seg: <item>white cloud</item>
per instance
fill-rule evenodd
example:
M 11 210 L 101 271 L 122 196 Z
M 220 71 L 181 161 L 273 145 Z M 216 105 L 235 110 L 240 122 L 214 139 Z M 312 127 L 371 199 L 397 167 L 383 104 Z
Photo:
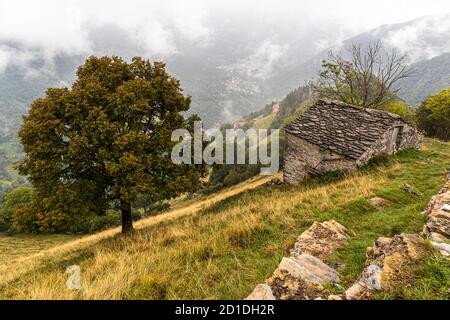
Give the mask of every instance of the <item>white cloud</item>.
M 450 52 L 450 15 L 443 15 L 439 16 L 435 16 L 418 20 L 414 23 L 389 32 L 388 33 L 384 40 L 389 45 L 398 48 L 403 54 L 407 54 L 410 62 L 416 62 L 425 59 L 430 59 L 446 52 Z
M 86 55 L 94 53 L 101 54 L 127 51 L 123 48 L 123 43 L 109 41 L 109 48 L 100 48 L 93 40 L 95 31 L 106 26 L 122 30 L 126 36 L 128 51 L 147 56 L 167 57 L 179 51 L 176 44 L 176 37 L 181 36 L 186 40 L 192 42 L 201 41 L 203 45 L 210 39 L 212 32 L 202 23 L 208 14 L 200 4 L 196 5 L 179 0 L 168 3 L 164 2 L 136 0 L 115 2 L 102 0 L 67 0 L 63 1 L 53 0 L 28 1 L 23 0 L 0 0 L 0 42 L 9 44 L 9 50 L 2 49 L 0 57 L 0 67 L 4 69 L 8 63 L 19 64 L 15 56 L 10 54 L 11 48 L 19 48 L 23 52 L 43 59 L 47 62 L 45 68 L 51 68 L 51 61 L 57 54 Z
M 261 79 L 265 79 L 271 76 L 273 69 L 275 65 L 279 60 L 287 51 L 289 45 L 284 45 L 274 44 L 267 40 L 257 47 L 253 53 L 241 61 L 236 64 L 229 66 L 225 67 L 226 69 L 231 70 L 237 71 L 245 73 L 249 77 Z
M 176 0 L 132 0 L 122 1 L 100 0 L 0 0 L 0 43 L 10 49 L 0 48 L 0 71 L 11 63 L 21 64 L 26 62 L 29 56 L 38 56 L 46 61 L 44 69 L 51 69 L 53 57 L 60 53 L 82 55 L 94 53 L 116 53 L 138 54 L 150 57 L 162 58 L 184 51 L 179 41 L 187 42 L 200 47 L 207 46 L 223 36 L 216 27 L 220 25 L 238 29 L 244 34 L 251 34 L 261 32 L 273 33 L 283 39 L 255 50 L 255 65 L 263 63 L 260 76 L 270 72 L 271 66 L 283 52 L 285 46 L 291 41 L 300 41 L 320 31 L 321 37 L 315 40 L 313 50 L 320 50 L 345 38 L 370 29 L 382 24 L 406 21 L 423 15 L 450 12 L 450 2 L 446 0 L 430 0 L 425 2 L 421 0 L 379 0 L 375 3 L 368 1 L 362 4 L 360 0 L 318 0 L 314 1 L 284 0 L 235 0 L 221 1 L 199 0 L 194 1 Z M 392 35 L 392 40 L 407 48 L 414 40 L 414 29 Z M 98 30 L 116 30 L 119 34 L 100 35 Z M 22 58 L 15 53 L 11 55 L 13 48 L 20 48 Z M 439 29 L 445 27 L 440 24 L 429 27 Z M 432 47 L 427 55 L 433 55 L 435 51 Z M 99 42 L 108 47 L 100 46 Z

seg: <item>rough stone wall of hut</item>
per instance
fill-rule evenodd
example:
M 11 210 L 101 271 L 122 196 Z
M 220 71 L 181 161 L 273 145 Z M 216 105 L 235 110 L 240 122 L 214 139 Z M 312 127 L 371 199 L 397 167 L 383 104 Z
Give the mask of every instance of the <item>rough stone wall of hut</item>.
M 284 161 L 283 165 L 284 181 L 291 184 L 296 184 L 312 176 L 321 175 L 331 171 L 340 170 L 354 170 L 356 167 L 356 161 L 347 158 L 331 151 L 319 148 L 319 147 L 304 140 L 290 133 L 286 133 Z
M 416 127 L 409 125 L 405 125 L 403 129 L 403 131 L 401 135 L 401 139 L 399 145 L 399 150 L 403 150 L 409 148 L 420 149 L 423 139 L 423 135 Z
M 406 124 L 393 127 L 388 130 L 381 136 L 379 140 L 374 143 L 358 160 L 357 163 L 358 167 L 367 163 L 373 158 L 381 155 L 388 154 L 388 155 L 397 153 L 398 151 L 410 148 L 420 149 L 423 136 L 415 127 Z

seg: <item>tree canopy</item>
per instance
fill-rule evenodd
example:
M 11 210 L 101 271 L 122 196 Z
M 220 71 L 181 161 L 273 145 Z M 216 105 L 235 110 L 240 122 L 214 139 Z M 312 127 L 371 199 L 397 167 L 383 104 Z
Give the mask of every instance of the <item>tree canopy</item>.
M 421 129 L 425 131 L 427 135 L 445 140 L 450 140 L 450 88 L 447 88 L 432 96 L 426 99 L 416 111 L 416 117 L 418 125 Z
M 358 45 L 354 44 L 347 46 L 345 54 L 330 51 L 328 60 L 323 61 L 322 65 L 323 69 L 320 74 L 317 82 L 312 84 L 312 89 L 320 96 L 340 100 L 344 102 L 365 107 L 377 108 L 395 100 L 395 96 L 398 91 L 396 84 L 401 80 L 410 76 L 412 71 L 406 64 L 406 56 L 400 54 L 394 49 L 389 52 L 384 50 L 380 42 L 376 42 L 365 49 Z
M 203 165 L 175 165 L 170 158 L 172 148 L 176 142 L 171 141 L 171 132 L 176 129 L 187 129 L 192 131 L 192 123 L 196 116 L 186 119 L 183 115 L 190 107 L 190 97 L 183 96 L 179 81 L 168 74 L 163 63 L 134 58 L 130 64 L 118 57 L 91 57 L 77 70 L 77 79 L 71 88 L 52 88 L 47 90 L 44 98 L 35 99 L 18 133 L 26 155 L 18 167 L 21 174 L 27 175 L 35 190 L 31 207 L 40 231 L 53 231 L 70 222 L 73 217 L 85 214 L 102 214 L 110 208 L 119 209 L 122 215 L 122 231 L 126 233 L 132 231 L 131 204 L 140 195 L 144 195 L 153 202 L 174 197 L 181 193 L 196 190 L 205 171 Z
M 10 229 L 13 223 L 12 218 L 14 214 L 14 210 L 16 210 L 19 206 L 24 205 L 30 202 L 32 197 L 32 188 L 22 187 L 14 190 L 9 193 L 4 197 L 3 202 L 0 208 L 0 225 L 3 225 L 5 229 Z

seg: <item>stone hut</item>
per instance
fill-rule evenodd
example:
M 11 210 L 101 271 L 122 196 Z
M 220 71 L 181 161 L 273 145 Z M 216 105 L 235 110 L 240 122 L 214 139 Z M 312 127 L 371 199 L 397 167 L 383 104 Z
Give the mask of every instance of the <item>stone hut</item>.
M 340 170 L 346 170 L 351 171 L 362 165 L 366 164 L 370 159 L 383 154 L 394 154 L 400 150 L 411 148 L 419 149 L 423 136 L 417 128 L 398 115 L 378 110 L 364 108 L 336 101 L 321 99 L 311 107 L 302 115 L 284 128 L 286 134 L 283 169 L 285 182 L 294 184 L 310 177 L 324 174 L 331 171 Z

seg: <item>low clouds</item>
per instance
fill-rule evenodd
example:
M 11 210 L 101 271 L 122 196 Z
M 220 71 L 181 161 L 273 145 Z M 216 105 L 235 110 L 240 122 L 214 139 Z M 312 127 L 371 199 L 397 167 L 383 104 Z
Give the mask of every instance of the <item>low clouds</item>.
M 90 54 L 125 54 L 126 56 L 141 55 L 148 57 L 164 58 L 180 51 L 176 41 L 181 37 L 184 41 L 199 42 L 203 45 L 207 45 L 213 33 L 203 22 L 207 12 L 200 6 L 180 0 L 172 1 L 168 4 L 162 2 L 137 0 L 133 1 L 107 1 L 67 0 L 63 1 L 51 0 L 30 1 L 18 0 L 0 0 L 0 71 L 4 70 L 8 65 L 23 66 L 33 57 L 46 60 L 45 68 L 50 68 L 54 57 L 60 54 L 86 56 Z
M 407 54 L 410 61 L 412 63 L 422 60 L 433 58 L 446 52 L 450 52 L 450 14 L 447 14 L 419 19 L 412 23 L 405 26 L 400 26 L 398 29 L 390 31 L 385 35 L 385 42 L 389 45 L 398 48 L 403 54 Z
M 268 40 L 267 40 L 255 49 L 253 53 L 248 56 L 237 63 L 226 67 L 227 70 L 243 72 L 246 76 L 250 78 L 254 78 L 264 80 L 270 77 L 273 71 L 276 64 L 285 54 L 288 49 L 288 45 L 283 45 L 275 44 Z
M 431 0 L 426 2 L 419 0 L 378 0 L 376 5 L 369 2 L 365 6 L 356 0 L 339 1 L 325 0 L 310 1 L 244 0 L 215 1 L 201 0 L 194 1 L 176 0 L 163 1 L 155 0 L 135 0 L 121 1 L 99 0 L 0 0 L 0 72 L 10 65 L 30 67 L 31 61 L 37 57 L 45 62 L 38 72 L 47 72 L 51 71 L 53 58 L 60 54 L 86 56 L 90 54 L 117 54 L 127 56 L 140 55 L 154 59 L 164 59 L 178 53 L 182 54 L 186 45 L 204 48 L 214 44 L 224 36 L 224 27 L 238 29 L 243 38 L 257 37 L 256 46 L 247 57 L 233 63 L 242 63 L 253 76 L 261 78 L 267 77 L 277 60 L 300 43 L 311 46 L 306 52 L 319 51 L 342 40 L 385 23 L 401 22 L 423 15 L 450 11 L 450 3 L 446 0 Z M 434 32 L 448 26 L 448 20 L 441 23 L 401 29 L 389 35 L 389 41 L 406 50 L 415 50 L 421 33 Z M 437 47 L 421 48 L 420 55 L 413 59 L 418 59 L 422 56 L 431 57 L 448 48 Z

